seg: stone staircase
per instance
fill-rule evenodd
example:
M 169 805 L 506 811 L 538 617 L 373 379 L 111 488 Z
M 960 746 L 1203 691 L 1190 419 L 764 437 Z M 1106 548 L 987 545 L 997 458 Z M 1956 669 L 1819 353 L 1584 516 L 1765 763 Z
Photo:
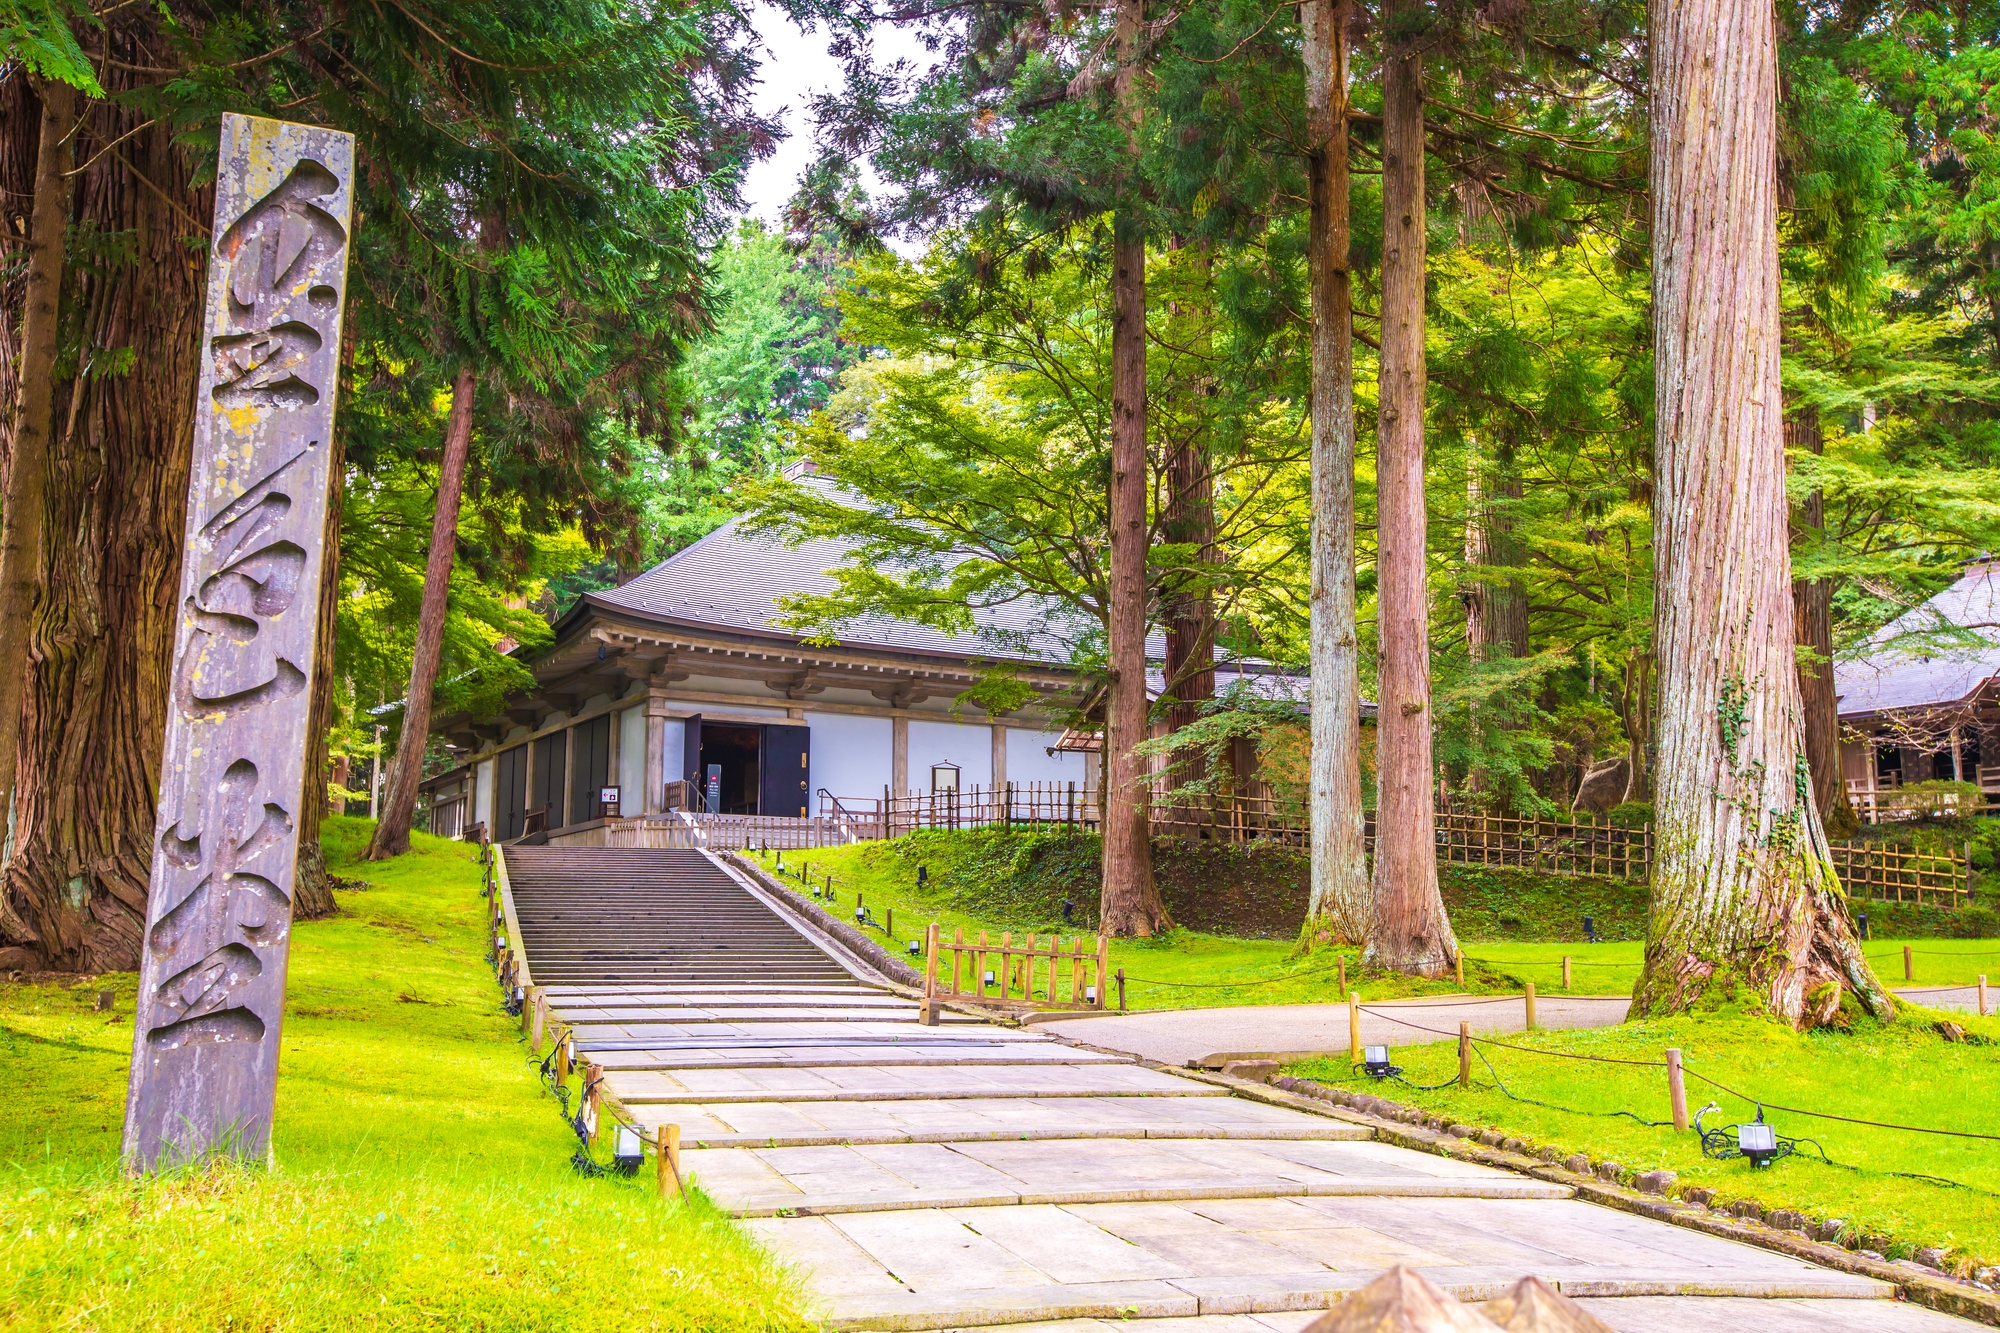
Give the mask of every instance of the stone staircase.
M 572 848 L 510 847 L 506 853 L 516 914 L 535 981 L 549 986 L 580 982 L 619 986 L 752 986 L 763 992 L 809 987 L 859 993 L 862 982 L 751 895 L 703 852 L 691 850 Z

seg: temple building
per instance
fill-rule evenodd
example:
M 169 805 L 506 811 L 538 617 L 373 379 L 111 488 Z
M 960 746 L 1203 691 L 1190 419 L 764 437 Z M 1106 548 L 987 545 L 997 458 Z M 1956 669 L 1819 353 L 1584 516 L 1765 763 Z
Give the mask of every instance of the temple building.
M 1888 624 L 1872 637 L 1870 650 L 1857 659 L 1835 663 L 1844 778 L 1858 814 L 1866 821 L 1908 815 L 1895 793 L 1909 784 L 1943 780 L 1978 784 L 1989 805 L 2000 801 L 2000 560 L 1984 559 L 1971 564 L 1951 586 Z

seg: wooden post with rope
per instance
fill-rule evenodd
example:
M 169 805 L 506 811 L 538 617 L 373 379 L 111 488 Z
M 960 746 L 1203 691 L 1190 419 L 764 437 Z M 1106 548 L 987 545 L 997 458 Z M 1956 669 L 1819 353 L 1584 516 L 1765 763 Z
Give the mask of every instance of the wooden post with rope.
M 1459 1061 L 1459 1085 L 1463 1088 L 1469 1088 L 1471 1079 L 1472 1042 L 1470 1021 L 1461 1021 L 1459 1027 L 1459 1043 L 1458 1047 Z
M 1665 1053 L 1668 1087 L 1673 1121 L 1676 1132 L 1686 1132 L 1689 1127 L 1687 1104 L 1682 1063 L 1682 1054 L 1679 1048 L 1668 1048 Z
M 1350 1050 L 1351 1061 L 1358 1063 L 1361 1058 L 1360 1009 L 1361 999 L 1357 992 L 1349 992 Z
M 679 1163 L 681 1126 L 672 1122 L 661 1125 L 657 1135 L 658 1158 L 657 1163 L 658 1187 L 661 1198 L 681 1198 L 684 1192 Z

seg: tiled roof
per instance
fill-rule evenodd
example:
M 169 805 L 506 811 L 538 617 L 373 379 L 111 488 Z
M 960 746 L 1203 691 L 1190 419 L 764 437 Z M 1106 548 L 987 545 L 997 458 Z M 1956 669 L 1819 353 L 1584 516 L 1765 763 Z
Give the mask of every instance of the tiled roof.
M 1834 664 L 1840 715 L 1854 716 L 1905 708 L 1936 706 L 1966 701 L 1988 681 L 2000 675 L 2000 629 L 1991 628 L 2000 624 L 2000 562 L 1984 562 L 1970 566 L 1956 583 L 1879 630 L 1870 642 L 1878 646 L 1864 657 Z M 1970 630 L 1985 641 L 1984 649 L 1939 648 L 1922 652 L 1893 646 L 1896 640 L 1952 627 L 1981 627 Z
M 771 623 L 782 614 L 779 598 L 796 594 L 819 595 L 834 591 L 837 582 L 825 571 L 845 564 L 852 548 L 840 540 L 821 539 L 790 547 L 773 536 L 742 532 L 740 520 L 734 520 L 619 588 L 588 594 L 591 604 L 684 622 L 796 637 L 796 633 Z M 1064 665 L 1070 664 L 1079 628 L 1063 611 L 1038 600 L 1024 600 L 975 612 L 976 632 L 952 635 L 918 623 L 881 616 L 860 616 L 839 626 L 836 637 L 846 645 Z

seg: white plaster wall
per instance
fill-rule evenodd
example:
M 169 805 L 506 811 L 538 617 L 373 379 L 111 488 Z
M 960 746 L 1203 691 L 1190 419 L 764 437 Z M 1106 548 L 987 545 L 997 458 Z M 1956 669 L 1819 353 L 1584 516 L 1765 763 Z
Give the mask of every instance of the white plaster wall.
M 892 778 L 893 723 L 890 719 L 841 714 L 816 714 L 808 711 L 804 720 L 811 730 L 809 753 L 810 811 L 819 812 L 818 792 L 822 787 L 837 798 L 878 799 Z
M 992 738 L 989 726 L 911 720 L 908 725 L 908 779 L 912 789 L 921 792 L 930 790 L 932 766 L 949 761 L 960 769 L 959 783 L 962 790 L 976 786 L 985 787 L 991 784 Z
M 644 705 L 627 709 L 618 714 L 618 769 L 613 779 L 620 786 L 620 809 L 622 814 L 630 815 L 643 811 L 645 798 L 645 739 L 646 715 Z
M 664 728 L 663 745 L 662 783 L 680 780 L 684 774 L 684 757 L 686 733 L 686 725 L 681 719 L 669 718 L 656 721 L 652 724 Z M 654 799 L 658 799 L 661 793 L 654 793 Z
M 493 792 L 496 764 L 495 760 L 489 759 L 479 763 L 475 769 L 475 788 L 473 822 L 483 822 L 490 831 L 493 827 Z
M 1058 741 L 1060 733 L 1009 729 L 1006 734 L 1007 780 L 1019 786 L 1034 783 L 1076 783 L 1081 792 L 1095 764 L 1094 756 L 1072 752 L 1047 753 L 1047 749 Z

